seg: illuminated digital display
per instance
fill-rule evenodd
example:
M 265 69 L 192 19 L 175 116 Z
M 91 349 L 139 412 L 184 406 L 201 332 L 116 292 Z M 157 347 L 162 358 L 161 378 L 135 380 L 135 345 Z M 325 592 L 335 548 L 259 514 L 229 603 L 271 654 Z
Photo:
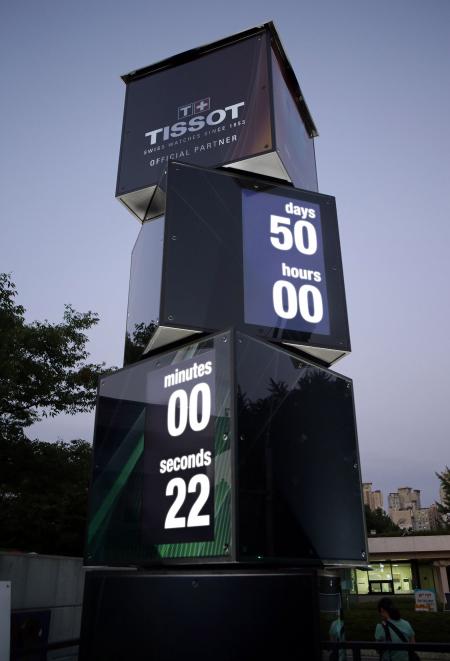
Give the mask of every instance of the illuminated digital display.
M 143 497 L 143 533 L 147 543 L 154 544 L 211 540 L 214 536 L 214 479 L 215 363 L 214 352 L 210 351 L 195 359 L 188 360 L 148 373 L 147 394 L 149 401 L 146 419 L 144 465 L 146 480 Z
M 243 251 L 244 279 L 244 307 L 245 323 L 283 329 L 328 335 L 330 328 L 320 205 L 307 201 L 302 201 L 297 198 L 243 189 L 242 194 Z

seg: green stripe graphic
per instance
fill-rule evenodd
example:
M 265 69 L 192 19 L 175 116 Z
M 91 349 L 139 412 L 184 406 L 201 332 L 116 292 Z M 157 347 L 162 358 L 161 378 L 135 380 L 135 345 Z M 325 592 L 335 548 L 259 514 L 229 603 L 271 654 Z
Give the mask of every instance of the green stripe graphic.
M 142 435 L 139 439 L 137 444 L 127 461 L 118 475 L 112 487 L 103 501 L 92 520 L 89 526 L 88 533 L 88 543 L 89 545 L 112 508 L 118 496 L 125 485 L 131 473 L 135 467 L 143 452 L 144 448 L 144 436 Z

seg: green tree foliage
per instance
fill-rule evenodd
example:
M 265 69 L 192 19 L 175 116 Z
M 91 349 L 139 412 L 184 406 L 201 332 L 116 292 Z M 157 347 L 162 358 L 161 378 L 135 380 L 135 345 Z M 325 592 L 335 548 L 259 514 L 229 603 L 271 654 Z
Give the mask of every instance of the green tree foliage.
M 442 473 L 436 473 L 436 475 L 439 479 L 441 484 L 441 502 L 437 503 L 438 510 L 442 517 L 442 526 L 450 528 L 450 470 L 447 465 Z
M 91 450 L 90 444 L 82 440 L 51 443 L 28 439 L 19 432 L 15 437 L 11 434 L 2 440 L 0 447 L 0 548 L 31 552 L 80 556 L 83 552 L 87 507 L 87 497 L 89 481 Z
M 125 342 L 125 362 L 128 363 L 136 362 L 141 357 L 157 327 L 157 322 L 152 321 L 148 324 L 142 322 L 135 325 L 132 333 L 127 332 Z
M 388 533 L 395 533 L 402 534 L 401 530 L 382 509 L 378 508 L 375 510 L 371 510 L 368 505 L 365 505 L 365 512 L 367 531 L 369 535 L 372 530 L 375 530 L 377 534 Z
M 88 442 L 80 440 L 52 443 L 28 439 L 24 431 L 27 427 L 45 417 L 65 413 L 73 414 L 91 410 L 95 404 L 98 375 L 105 372 L 104 364 L 88 363 L 87 331 L 98 322 L 98 316 L 93 312 L 81 313 L 66 305 L 62 323 L 26 322 L 24 307 L 16 303 L 16 288 L 9 275 L 0 273 L 0 547 L 32 552 L 78 555 L 82 553 L 84 541 L 91 448 Z
M 98 374 L 104 369 L 104 364 L 94 364 L 87 362 L 88 354 L 86 347 L 87 341 L 86 331 L 98 322 L 98 316 L 93 312 L 79 313 L 66 304 L 62 323 L 36 322 L 28 323 L 25 319 L 25 308 L 15 303 L 16 289 L 9 275 L 0 273 L 0 429 L 3 434 L 19 431 L 47 416 L 54 416 L 62 412 L 72 414 L 91 410 L 95 403 Z

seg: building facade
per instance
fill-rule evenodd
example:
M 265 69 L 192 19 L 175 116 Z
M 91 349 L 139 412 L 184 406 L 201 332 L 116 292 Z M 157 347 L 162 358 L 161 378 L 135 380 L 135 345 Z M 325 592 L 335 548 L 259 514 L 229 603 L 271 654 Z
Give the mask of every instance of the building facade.
M 411 509 L 393 509 L 389 508 L 389 515 L 392 521 L 403 530 L 408 530 L 413 529 L 414 525 L 414 518 L 413 513 Z
M 445 595 L 450 592 L 449 584 L 450 580 L 450 535 L 408 536 L 395 537 L 373 537 L 368 539 L 370 569 L 352 569 L 350 593 L 357 595 L 413 595 L 415 589 L 431 589 L 435 590 L 438 601 L 445 602 Z
M 421 508 L 420 490 L 412 489 L 409 487 L 400 487 L 397 491 L 389 494 L 388 501 L 389 510 L 413 510 Z
M 421 501 L 420 490 L 412 489 L 409 487 L 400 487 L 397 491 L 389 494 L 388 499 L 388 510 L 389 516 L 394 523 L 404 530 L 424 531 L 434 529 L 438 527 L 440 517 L 439 516 L 436 505 L 426 508 L 421 507 Z
M 364 504 L 368 506 L 372 511 L 378 509 L 383 509 L 383 496 L 381 490 L 376 490 L 372 491 L 372 483 L 362 483 L 363 491 L 363 498 Z

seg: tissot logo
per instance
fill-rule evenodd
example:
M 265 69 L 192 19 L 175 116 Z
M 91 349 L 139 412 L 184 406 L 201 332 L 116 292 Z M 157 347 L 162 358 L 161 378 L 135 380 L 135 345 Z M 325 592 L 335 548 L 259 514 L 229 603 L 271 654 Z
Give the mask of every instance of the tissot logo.
M 210 110 L 210 96 L 209 97 L 180 106 L 177 111 L 179 121 L 172 125 L 168 125 L 151 131 L 145 132 L 145 137 L 150 139 L 150 145 L 165 141 L 171 138 L 179 138 L 187 132 L 195 133 L 201 130 L 206 126 L 215 126 L 223 123 L 225 119 L 234 120 L 239 119 L 239 113 L 241 108 L 246 105 L 243 101 L 221 108 Z
M 178 119 L 180 120 L 191 116 L 197 113 L 202 113 L 210 110 L 210 99 L 209 97 L 178 107 Z

